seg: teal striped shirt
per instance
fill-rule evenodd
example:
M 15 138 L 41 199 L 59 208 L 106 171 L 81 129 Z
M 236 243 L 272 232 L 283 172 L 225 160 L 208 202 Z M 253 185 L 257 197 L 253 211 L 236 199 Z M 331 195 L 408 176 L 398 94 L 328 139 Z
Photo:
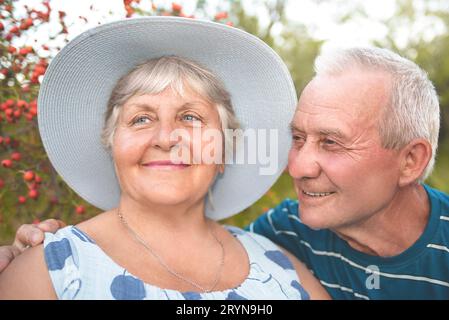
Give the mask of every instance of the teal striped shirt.
M 343 240 L 329 230 L 314 230 L 301 223 L 298 214 L 298 201 L 287 199 L 275 208 L 271 209 L 259 218 L 249 226 L 250 230 L 265 236 L 291 252 L 308 266 L 334 299 L 449 299 L 449 195 L 424 185 L 430 200 L 431 210 L 429 221 L 421 237 L 407 250 L 396 256 L 386 258 L 368 255 L 353 249 Z

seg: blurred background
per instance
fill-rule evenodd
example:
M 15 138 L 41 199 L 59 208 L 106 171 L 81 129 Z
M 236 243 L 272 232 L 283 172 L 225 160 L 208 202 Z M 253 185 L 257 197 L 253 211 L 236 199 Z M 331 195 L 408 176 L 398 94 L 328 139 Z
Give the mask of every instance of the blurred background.
M 36 116 L 38 107 L 36 101 L 40 83 L 51 60 L 64 45 L 80 33 L 96 25 L 127 17 L 154 15 L 170 15 L 211 20 L 240 28 L 257 36 L 271 46 L 285 61 L 292 75 L 299 95 L 304 86 L 313 77 L 313 61 L 320 51 L 335 47 L 345 47 L 355 45 L 374 45 L 388 48 L 414 61 L 427 71 L 439 94 L 441 109 L 441 127 L 437 160 L 434 172 L 426 183 L 449 193 L 449 0 L 439 0 L 263 0 L 184 1 L 112 0 L 104 1 L 82 0 L 73 1 L 67 0 L 0 0 L 0 245 L 12 243 L 17 226 L 23 223 L 37 223 L 48 218 L 62 219 L 69 224 L 75 224 L 100 212 L 100 210 L 88 204 L 68 188 L 49 163 L 39 137 Z M 296 198 L 289 175 L 285 172 L 277 182 L 259 201 L 243 212 L 222 222 L 243 227 L 256 217 L 286 198 Z

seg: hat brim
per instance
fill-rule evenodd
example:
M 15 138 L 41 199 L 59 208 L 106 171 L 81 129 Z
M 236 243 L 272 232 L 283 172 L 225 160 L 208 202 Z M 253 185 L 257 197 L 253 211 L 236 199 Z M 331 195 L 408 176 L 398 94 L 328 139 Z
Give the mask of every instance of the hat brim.
M 110 94 L 118 79 L 139 63 L 149 59 L 167 55 L 175 55 L 196 61 L 215 73 L 224 83 L 231 95 L 236 114 L 244 129 L 274 129 L 278 131 L 277 155 L 278 167 L 274 175 L 260 175 L 261 164 L 230 164 L 226 166 L 225 173 L 217 178 L 213 187 L 213 207 L 206 205 L 206 216 L 216 220 L 226 218 L 243 210 L 259 199 L 275 182 L 286 166 L 288 151 L 291 143 L 288 125 L 293 115 L 297 99 L 293 82 L 286 66 L 277 54 L 261 40 L 241 30 L 213 22 L 173 17 L 146 17 L 118 21 L 102 25 L 84 32 L 73 40 L 57 54 L 48 68 L 41 86 L 38 99 L 38 121 L 41 138 L 49 158 L 57 172 L 76 193 L 91 204 L 106 211 L 119 205 L 120 191 L 111 157 L 103 148 L 100 137 L 104 122 L 104 116 Z

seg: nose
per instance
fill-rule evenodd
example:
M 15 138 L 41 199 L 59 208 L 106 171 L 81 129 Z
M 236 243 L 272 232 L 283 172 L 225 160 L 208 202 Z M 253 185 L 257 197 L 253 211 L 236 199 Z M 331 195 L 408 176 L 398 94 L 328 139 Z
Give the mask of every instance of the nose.
M 307 141 L 299 148 L 293 145 L 290 150 L 289 154 L 288 165 L 289 174 L 295 179 L 317 178 L 321 172 L 321 168 L 319 164 L 318 157 L 319 147 L 312 141 Z
M 178 141 L 173 135 L 174 128 L 174 124 L 168 121 L 160 121 L 153 136 L 152 142 L 152 146 L 161 150 L 166 151 L 170 151 L 176 144 L 177 146 Z

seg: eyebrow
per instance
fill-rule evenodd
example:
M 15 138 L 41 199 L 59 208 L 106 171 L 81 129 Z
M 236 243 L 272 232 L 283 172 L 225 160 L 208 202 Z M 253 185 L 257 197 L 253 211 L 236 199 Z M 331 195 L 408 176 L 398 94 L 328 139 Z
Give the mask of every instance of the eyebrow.
M 128 107 L 130 107 L 134 109 L 141 109 L 153 111 L 156 111 L 158 108 L 146 103 L 132 103 L 134 104 L 129 104 Z M 205 106 L 205 104 L 199 101 L 190 101 L 192 102 L 187 102 L 182 105 L 181 104 L 180 110 L 184 110 L 197 105 L 204 106 Z
M 341 139 L 345 139 L 346 137 L 343 133 L 343 132 L 338 129 L 332 129 L 321 129 L 318 131 L 320 136 L 334 136 Z M 305 133 L 304 130 L 302 130 L 296 126 L 292 121 L 289 125 L 290 129 L 292 132 L 297 131 L 295 132 Z
M 290 122 L 289 127 L 291 132 L 292 131 L 302 131 L 297 127 L 295 126 L 293 122 Z
M 339 138 L 342 139 L 346 138 L 346 137 L 340 130 L 336 129 L 323 129 L 319 131 L 320 135 L 329 136 L 334 136 Z

